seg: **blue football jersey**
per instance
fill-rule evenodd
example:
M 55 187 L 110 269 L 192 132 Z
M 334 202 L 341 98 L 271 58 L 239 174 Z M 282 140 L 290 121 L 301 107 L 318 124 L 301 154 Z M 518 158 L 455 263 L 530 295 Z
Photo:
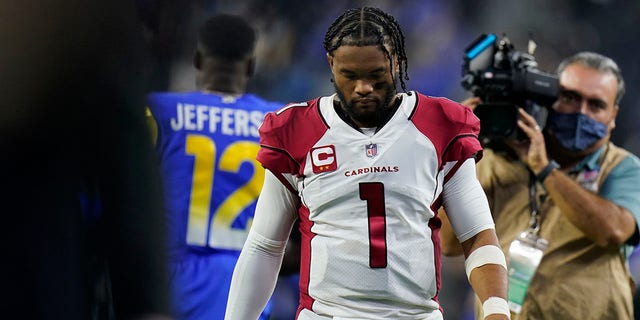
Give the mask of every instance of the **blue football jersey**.
M 257 199 L 264 180 L 264 170 L 256 158 L 259 147 L 258 128 L 267 112 L 277 110 L 283 104 L 267 101 L 254 95 L 229 96 L 199 92 L 183 93 L 153 93 L 147 96 L 148 111 L 157 129 L 154 139 L 162 177 L 165 203 L 168 245 L 172 286 L 172 302 L 176 317 L 180 319 L 223 319 L 232 272 L 251 225 Z

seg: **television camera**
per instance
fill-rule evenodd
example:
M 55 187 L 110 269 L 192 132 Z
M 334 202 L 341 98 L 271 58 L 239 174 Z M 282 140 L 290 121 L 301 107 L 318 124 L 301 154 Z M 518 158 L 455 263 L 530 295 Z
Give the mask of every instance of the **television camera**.
M 473 110 L 481 122 L 480 140 L 484 145 L 493 141 L 508 138 L 522 139 L 526 137 L 522 131 L 517 128 L 518 108 L 523 108 L 536 119 L 540 126 L 544 127 L 549 108 L 557 98 L 559 89 L 558 79 L 556 75 L 540 71 L 533 55 L 535 48 L 535 43 L 530 39 L 528 53 L 517 51 L 505 35 L 499 41 L 495 34 L 482 34 L 465 49 L 464 58 L 462 86 L 481 99 L 481 103 Z

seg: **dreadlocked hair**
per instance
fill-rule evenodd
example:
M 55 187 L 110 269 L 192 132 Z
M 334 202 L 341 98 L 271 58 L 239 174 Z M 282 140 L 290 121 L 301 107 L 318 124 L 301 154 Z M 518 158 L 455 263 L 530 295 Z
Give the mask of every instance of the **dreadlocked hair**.
M 342 45 L 361 46 L 378 45 L 386 55 L 390 62 L 391 71 L 393 68 L 393 62 L 392 55 L 395 54 L 399 64 L 399 78 L 401 87 L 404 92 L 407 92 L 406 87 L 405 80 L 409 80 L 408 73 L 408 62 L 404 46 L 405 39 L 400 26 L 396 19 L 392 16 L 377 8 L 369 7 L 361 7 L 347 10 L 332 23 L 325 35 L 323 44 L 326 51 L 330 54 Z M 391 51 L 390 53 L 385 45 L 389 45 Z

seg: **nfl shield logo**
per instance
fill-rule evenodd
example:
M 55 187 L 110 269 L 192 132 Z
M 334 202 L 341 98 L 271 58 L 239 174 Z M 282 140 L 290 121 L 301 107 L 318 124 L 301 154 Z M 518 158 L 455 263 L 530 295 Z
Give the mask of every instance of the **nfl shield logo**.
M 371 144 L 365 146 L 367 156 L 372 158 L 376 156 L 377 154 L 377 144 L 375 144 L 371 143 Z

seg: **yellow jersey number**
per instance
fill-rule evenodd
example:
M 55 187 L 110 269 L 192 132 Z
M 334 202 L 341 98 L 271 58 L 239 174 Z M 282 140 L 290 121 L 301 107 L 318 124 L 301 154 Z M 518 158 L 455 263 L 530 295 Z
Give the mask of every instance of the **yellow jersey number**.
M 193 172 L 186 240 L 188 244 L 218 248 L 240 250 L 244 243 L 252 221 L 249 221 L 245 230 L 232 228 L 232 223 L 240 214 L 243 210 L 257 199 L 264 180 L 264 170 L 256 158 L 259 148 L 258 143 L 250 141 L 239 141 L 230 145 L 222 152 L 220 159 L 216 159 L 216 144 L 209 136 L 191 134 L 186 136 L 186 144 L 185 153 L 194 157 L 194 167 Z M 253 167 L 253 174 L 248 182 L 231 193 L 215 210 L 211 223 L 208 225 L 215 168 L 217 164 L 219 170 L 227 172 L 237 173 L 244 161 L 250 163 Z M 207 240 L 207 231 L 209 231 L 209 237 Z

